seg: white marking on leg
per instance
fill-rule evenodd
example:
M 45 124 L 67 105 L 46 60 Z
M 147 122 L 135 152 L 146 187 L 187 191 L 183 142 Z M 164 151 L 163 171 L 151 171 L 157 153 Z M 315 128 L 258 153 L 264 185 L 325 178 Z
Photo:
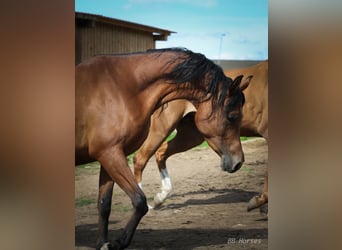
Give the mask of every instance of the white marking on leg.
M 165 168 L 160 171 L 161 181 L 161 192 L 157 193 L 154 199 L 155 206 L 157 206 L 163 203 L 165 200 L 170 194 L 172 190 L 172 187 L 171 180 L 168 173 L 167 169 Z
M 162 188 L 161 186 L 162 191 L 164 191 L 164 190 L 168 192 L 171 192 L 172 191 L 172 187 L 171 180 L 168 173 L 167 169 L 165 168 L 166 169 L 162 169 L 160 173 L 162 181 L 161 179 Z

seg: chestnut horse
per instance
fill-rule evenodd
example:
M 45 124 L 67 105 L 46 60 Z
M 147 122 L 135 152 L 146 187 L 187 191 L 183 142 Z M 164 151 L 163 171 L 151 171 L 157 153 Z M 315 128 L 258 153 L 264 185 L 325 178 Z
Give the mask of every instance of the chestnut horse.
M 160 205 L 168 196 L 172 190 L 171 180 L 166 167 L 166 162 L 167 158 L 176 153 L 182 152 L 187 150 L 202 143 L 204 139 L 203 136 L 196 127 L 194 119 L 196 108 L 189 102 L 185 100 L 176 100 L 168 103 L 163 112 L 157 110 L 151 118 L 151 125 L 149 135 L 139 150 L 134 157 L 134 171 L 136 179 L 140 184 L 142 180 L 142 172 L 151 156 L 155 153 L 157 163 L 160 173 L 161 179 L 161 190 L 154 198 L 154 206 Z M 268 61 L 264 61 L 256 65 L 247 68 L 228 70 L 224 71 L 225 74 L 233 77 L 241 74 L 246 75 L 254 75 L 248 88 L 244 91 L 246 102 L 243 108 L 243 116 L 240 131 L 242 136 L 261 136 L 268 140 Z M 268 202 L 268 172 L 266 169 L 264 189 L 263 194 L 253 197 L 250 201 L 247 208 L 248 211 L 259 207 Z M 162 143 L 165 139 L 175 128 L 177 130 L 177 134 L 171 141 Z
M 101 165 L 100 170 L 98 203 L 99 223 L 97 242 L 97 249 L 122 249 L 128 246 L 141 219 L 147 213 L 148 209 L 145 195 L 137 183 L 125 157 L 138 149 L 146 138 L 149 130 L 150 118 L 154 111 L 168 102 L 177 99 L 186 99 L 193 102 L 197 110 L 195 117 L 198 130 L 202 133 L 210 145 L 221 157 L 221 166 L 224 171 L 235 172 L 241 167 L 244 157 L 239 136 L 244 98 L 243 89 L 247 87 L 248 83 L 240 86 L 242 76 L 238 76 L 233 80 L 229 77 L 225 76 L 221 68 L 208 59 L 204 55 L 180 48 L 173 48 L 121 55 L 104 55 L 94 57 L 76 66 L 75 151 L 76 165 L 98 160 Z M 108 243 L 108 221 L 111 209 L 112 193 L 115 182 L 130 197 L 134 210 L 119 239 Z

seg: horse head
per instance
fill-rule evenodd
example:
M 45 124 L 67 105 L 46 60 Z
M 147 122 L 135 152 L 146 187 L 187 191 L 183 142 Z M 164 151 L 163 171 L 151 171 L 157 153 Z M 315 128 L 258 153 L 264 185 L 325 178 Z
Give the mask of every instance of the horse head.
M 242 115 L 242 107 L 244 103 L 244 95 L 242 91 L 249 86 L 252 75 L 245 79 L 247 80 L 242 81 L 243 76 L 237 76 L 230 86 L 226 96 L 221 106 L 216 108 L 212 104 L 212 100 L 209 99 L 199 104 L 195 117 L 196 126 L 200 132 L 201 132 L 211 148 L 221 157 L 221 167 L 224 171 L 228 171 L 229 173 L 233 173 L 240 169 L 244 161 L 244 155 L 241 144 L 240 137 L 240 130 Z

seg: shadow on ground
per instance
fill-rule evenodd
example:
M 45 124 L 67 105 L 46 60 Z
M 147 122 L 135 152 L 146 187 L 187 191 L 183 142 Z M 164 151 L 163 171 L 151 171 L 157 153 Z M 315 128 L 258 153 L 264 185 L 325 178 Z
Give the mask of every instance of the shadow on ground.
M 259 229 L 240 229 L 224 230 L 196 228 L 192 229 L 187 229 L 182 228 L 178 229 L 160 229 L 156 230 L 144 229 L 137 229 L 132 241 L 128 249 L 180 249 L 189 250 L 198 247 L 206 247 L 216 245 L 226 245 L 229 239 L 243 240 L 252 239 L 258 240 L 259 239 L 267 239 L 268 233 L 267 228 Z M 97 224 L 88 224 L 76 227 L 76 247 L 84 247 L 95 248 Z M 109 235 L 112 241 L 123 231 L 121 230 L 109 230 Z

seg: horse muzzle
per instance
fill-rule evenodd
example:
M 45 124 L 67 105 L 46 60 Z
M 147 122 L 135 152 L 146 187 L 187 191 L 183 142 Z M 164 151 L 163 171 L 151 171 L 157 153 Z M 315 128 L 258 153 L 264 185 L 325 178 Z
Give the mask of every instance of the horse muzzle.
M 221 165 L 220 165 L 223 171 L 226 171 L 230 173 L 233 173 L 240 169 L 243 163 L 243 159 L 239 160 L 235 160 L 235 161 L 228 155 L 222 155 L 221 160 Z

